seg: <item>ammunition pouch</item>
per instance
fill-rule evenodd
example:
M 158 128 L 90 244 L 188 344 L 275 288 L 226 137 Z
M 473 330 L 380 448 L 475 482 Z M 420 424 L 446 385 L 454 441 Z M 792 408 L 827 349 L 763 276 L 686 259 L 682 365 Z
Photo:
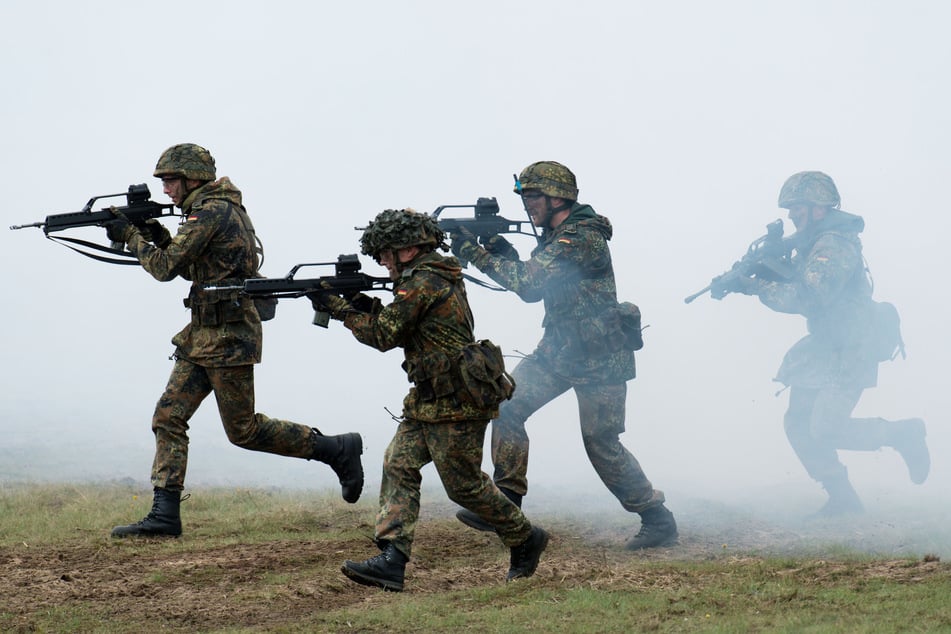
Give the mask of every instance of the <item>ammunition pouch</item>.
M 191 309 L 192 315 L 192 323 L 204 327 L 217 327 L 225 324 L 244 321 L 246 312 L 250 307 L 251 300 L 236 291 L 229 291 L 225 292 L 197 290 L 193 288 L 188 298 L 183 299 L 184 306 Z
M 895 306 L 887 302 L 873 302 L 870 319 L 868 349 L 873 359 L 880 362 L 892 360 L 899 351 L 904 355 L 904 346 L 900 330 L 900 316 Z
M 465 346 L 460 353 L 458 365 L 459 376 L 463 387 L 462 394 L 469 402 L 478 407 L 486 409 L 493 409 L 500 403 L 511 398 L 515 389 L 515 380 L 506 370 L 501 349 L 489 340 L 481 340 Z
M 403 364 L 409 380 L 415 385 L 420 402 L 430 402 L 440 398 L 451 398 L 459 402 L 468 403 L 482 409 L 493 409 L 502 401 L 512 397 L 515 387 L 515 381 L 505 369 L 501 349 L 488 339 L 466 344 L 454 360 L 443 351 L 435 351 Z
M 430 402 L 440 398 L 446 398 L 454 396 L 457 390 L 453 380 L 452 364 L 448 355 L 440 350 L 435 350 L 412 361 L 406 360 L 402 365 L 407 374 L 408 380 L 415 385 L 418 397 L 422 402 Z
M 601 312 L 595 316 L 583 319 L 578 324 L 578 338 L 581 352 L 588 357 L 624 351 L 635 351 L 643 348 L 643 340 L 641 330 L 641 314 L 638 306 L 630 302 L 623 302 Z

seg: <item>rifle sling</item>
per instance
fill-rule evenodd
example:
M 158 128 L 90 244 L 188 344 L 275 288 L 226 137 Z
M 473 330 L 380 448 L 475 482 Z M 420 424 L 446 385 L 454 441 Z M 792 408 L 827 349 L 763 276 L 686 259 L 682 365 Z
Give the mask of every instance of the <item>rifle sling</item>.
M 95 260 L 113 264 L 139 266 L 140 264 L 137 258 L 127 251 L 115 249 L 84 240 L 73 238 L 46 235 L 47 238 L 59 243 L 76 252 Z M 70 245 L 75 244 L 88 248 L 124 257 L 124 259 L 111 258 L 92 254 Z
M 484 281 L 465 273 L 462 273 L 462 277 L 466 280 L 490 290 L 499 291 L 503 292 L 507 290 L 503 287 L 492 284 Z

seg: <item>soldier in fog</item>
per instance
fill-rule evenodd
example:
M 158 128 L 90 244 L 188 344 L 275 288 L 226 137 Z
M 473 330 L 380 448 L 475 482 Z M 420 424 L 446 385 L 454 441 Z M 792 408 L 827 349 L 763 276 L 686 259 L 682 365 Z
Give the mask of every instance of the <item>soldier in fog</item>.
M 578 201 L 576 177 L 565 165 L 552 161 L 541 161 L 524 168 L 514 186 L 534 226 L 542 230 L 540 241 L 527 261 L 521 261 L 514 247 L 503 236 L 496 235 L 480 245 L 470 231 L 461 230 L 452 234 L 452 252 L 528 302 L 544 301 L 543 337 L 532 354 L 522 359 L 512 372 L 518 386 L 513 399 L 502 404 L 499 416 L 493 421 L 491 446 L 495 483 L 519 506 L 528 489 L 527 473 L 530 442 L 524 425 L 531 415 L 567 390 L 573 390 L 578 403 L 582 441 L 589 460 L 604 484 L 627 511 L 641 515 L 640 530 L 625 543 L 632 550 L 674 544 L 678 535 L 674 516 L 665 506 L 664 492 L 654 489 L 635 457 L 620 443 L 619 435 L 625 431 L 626 382 L 635 376 L 634 350 L 641 347 L 640 316 L 633 304 L 617 302 L 615 277 L 608 243 L 614 231 L 608 219 Z M 461 510 L 456 515 L 464 523 L 481 531 L 492 527 L 471 511 Z
M 789 274 L 775 279 L 762 279 L 758 276 L 736 278 L 734 287 L 723 290 L 757 296 L 764 305 L 777 312 L 800 314 L 806 317 L 808 333 L 787 352 L 775 379 L 790 388 L 789 404 L 783 421 L 787 438 L 808 474 L 824 488 L 829 498 L 816 515 L 822 517 L 863 512 L 863 506 L 838 455 L 839 450 L 874 451 L 886 446 L 897 450 L 906 463 L 911 481 L 919 485 L 927 479 L 930 463 L 924 420 L 919 418 L 891 421 L 881 418 L 856 418 L 850 417 L 864 390 L 876 386 L 879 363 L 903 351 L 897 313 L 891 304 L 875 302 L 859 236 L 865 227 L 863 218 L 840 210 L 840 196 L 833 179 L 820 171 L 805 171 L 790 176 L 782 187 L 778 200 L 797 230 L 787 241 L 791 250 Z
M 259 265 L 258 242 L 239 191 L 227 176 L 216 180 L 215 160 L 205 148 L 187 142 L 167 149 L 159 159 L 153 175 L 161 179 L 164 191 L 182 211 L 183 221 L 175 236 L 156 220 L 149 220 L 142 229 L 131 224 L 121 215 L 106 225 L 107 236 L 114 242 L 124 243 L 148 273 L 161 282 L 181 277 L 193 283 L 184 304 L 190 309 L 191 321 L 172 339 L 174 364 L 167 386 L 155 407 L 152 423 L 156 446 L 151 476 L 154 493 L 152 510 L 137 523 L 113 528 L 112 536 L 179 536 L 182 531 L 180 505 L 188 458 L 188 422 L 204 399 L 214 392 L 222 424 L 230 441 L 241 448 L 329 463 L 341 482 L 343 499 L 353 504 L 360 496 L 364 480 L 361 461 L 362 439 L 356 432 L 329 437 L 312 427 L 269 417 L 254 411 L 253 368 L 261 360 L 262 344 L 261 316 L 253 301 L 236 291 L 205 290 L 206 285 L 240 284 L 257 274 Z
M 383 476 L 374 539 L 381 553 L 361 562 L 347 560 L 341 571 L 355 582 L 399 592 L 403 589 L 406 564 L 411 555 L 420 508 L 421 469 L 432 461 L 450 499 L 483 517 L 511 552 L 507 580 L 532 576 L 550 537 L 542 528 L 531 524 L 519 507 L 502 494 L 481 468 L 485 433 L 489 420 L 497 414 L 499 402 L 511 396 L 513 385 L 505 370 L 501 350 L 488 340 L 474 341 L 474 320 L 468 302 L 459 261 L 439 254 L 437 247 L 446 249 L 443 232 L 432 217 L 407 209 L 382 211 L 366 228 L 361 239 L 362 252 L 386 267 L 394 284 L 394 300 L 385 306 L 361 293 L 348 300 L 332 294 L 313 294 L 316 310 L 328 310 L 347 327 L 358 341 L 383 352 L 400 346 L 404 352 L 403 367 L 412 386 L 403 402 L 403 409 L 395 434 L 384 453 Z

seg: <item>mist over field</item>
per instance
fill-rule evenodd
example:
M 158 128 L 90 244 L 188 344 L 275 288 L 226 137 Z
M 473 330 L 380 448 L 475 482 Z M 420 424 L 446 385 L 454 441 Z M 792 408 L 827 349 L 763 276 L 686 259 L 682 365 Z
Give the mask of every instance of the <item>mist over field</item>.
M 865 217 L 864 249 L 875 283 L 875 298 L 893 302 L 901 313 L 908 358 L 880 365 L 879 387 L 866 391 L 854 415 L 926 419 L 933 471 L 925 484 L 914 486 L 895 451 L 845 453 L 844 461 L 871 517 L 900 527 L 925 520 L 945 534 L 941 518 L 951 501 L 951 395 L 942 386 L 947 372 L 949 300 L 943 284 L 951 146 L 951 47 L 946 32 L 951 5 L 915 0 L 903 3 L 843 1 L 678 3 L 528 1 L 361 3 L 166 2 L 161 9 L 112 0 L 87 4 L 44 1 L 3 3 L 0 12 L 3 226 L 81 208 L 89 198 L 146 182 L 158 202 L 167 202 L 151 172 L 160 153 L 174 143 L 205 145 L 240 190 L 265 246 L 264 274 L 281 277 L 296 263 L 335 260 L 338 254 L 359 252 L 359 228 L 384 208 L 412 207 L 423 211 L 495 195 L 506 218 L 524 219 L 511 174 L 540 159 L 561 161 L 578 175 L 580 199 L 611 219 L 620 299 L 638 303 L 649 326 L 629 390 L 626 444 L 690 534 L 692 523 L 749 515 L 791 523 L 823 504 L 824 492 L 804 473 L 786 440 L 781 422 L 788 397 L 772 379 L 785 351 L 806 332 L 804 318 L 773 313 L 748 296 L 682 301 L 729 267 L 782 211 L 775 205 L 782 182 L 794 172 L 821 169 L 836 181 L 845 210 Z M 39 229 L 0 232 L 0 256 L 6 276 L 0 399 L 0 482 L 126 482 L 147 488 L 152 455 L 151 413 L 172 368 L 170 339 L 186 322 L 186 280 L 159 283 L 139 269 L 95 263 L 45 239 Z M 264 362 L 255 368 L 258 411 L 336 432 L 358 431 L 365 439 L 366 498 L 375 499 L 384 452 L 407 388 L 400 350 L 382 354 L 357 343 L 340 323 L 315 328 L 307 300 L 281 300 L 276 319 L 265 324 Z M 574 396 L 568 393 L 528 420 L 532 448 L 526 508 L 590 507 L 616 520 L 626 515 L 595 475 L 582 450 Z M 193 417 L 187 486 L 333 488 L 337 480 L 326 465 L 241 450 L 228 444 L 211 397 Z M 513 358 L 531 352 L 541 335 L 542 306 L 469 285 L 477 337 L 494 339 Z M 104 231 L 91 228 L 68 235 L 105 242 Z M 440 496 L 435 470 L 426 468 L 423 485 Z M 519 236 L 513 240 L 526 259 L 533 241 Z M 384 276 L 384 270 L 363 256 L 365 272 Z

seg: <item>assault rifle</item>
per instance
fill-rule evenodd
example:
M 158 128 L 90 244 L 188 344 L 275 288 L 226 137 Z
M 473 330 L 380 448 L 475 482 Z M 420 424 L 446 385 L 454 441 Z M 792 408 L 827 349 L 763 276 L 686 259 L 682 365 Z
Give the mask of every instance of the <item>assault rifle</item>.
M 314 299 L 326 293 L 348 298 L 359 292 L 381 290 L 393 290 L 393 282 L 387 277 L 373 277 L 361 272 L 361 264 L 356 254 L 339 255 L 336 262 L 304 263 L 295 265 L 284 278 L 250 278 L 245 280 L 242 285 L 228 286 L 205 286 L 205 291 L 239 291 L 243 294 L 254 299 L 310 297 Z M 335 275 L 315 278 L 299 279 L 294 276 L 302 267 L 335 266 Z M 326 328 L 329 324 L 330 316 L 329 311 L 317 310 L 313 324 Z
M 10 226 L 11 231 L 31 227 L 42 228 L 47 237 L 54 239 L 50 233 L 86 226 L 102 226 L 107 222 L 115 219 L 112 208 L 108 207 L 95 211 L 91 210 L 97 200 L 125 196 L 127 205 L 120 207 L 115 207 L 115 211 L 120 212 L 134 225 L 142 227 L 148 219 L 179 215 L 172 212 L 174 204 L 161 204 L 153 201 L 147 184 L 130 185 L 127 192 L 107 195 L 101 195 L 92 197 L 80 211 L 48 215 L 45 220 L 28 224 Z M 130 258 L 132 261 L 115 260 L 94 255 L 73 247 L 66 245 L 79 253 L 98 260 L 123 264 L 139 264 L 135 257 L 121 250 L 123 245 L 113 243 L 109 249 L 97 244 L 70 238 L 58 238 L 59 241 L 76 244 Z
M 783 238 L 783 220 L 777 219 L 767 225 L 767 234 L 753 241 L 748 248 L 747 253 L 727 271 L 713 278 L 709 285 L 684 299 L 685 303 L 689 303 L 709 290 L 712 298 L 719 300 L 736 290 L 738 282 L 745 278 L 756 277 L 761 279 L 774 280 L 788 279 L 792 277 L 792 266 L 789 258 L 793 247 L 791 238 Z
M 466 205 L 460 204 L 439 206 L 432 212 L 431 217 L 436 220 L 440 229 L 449 234 L 464 228 L 482 240 L 486 240 L 491 237 L 502 233 L 515 233 L 537 237 L 534 226 L 529 220 L 510 220 L 499 216 L 499 205 L 495 197 L 490 198 L 480 197 L 474 205 Z M 440 214 L 447 208 L 472 208 L 474 212 L 473 218 L 440 218 Z M 523 229 L 524 224 L 532 228 L 531 234 Z

